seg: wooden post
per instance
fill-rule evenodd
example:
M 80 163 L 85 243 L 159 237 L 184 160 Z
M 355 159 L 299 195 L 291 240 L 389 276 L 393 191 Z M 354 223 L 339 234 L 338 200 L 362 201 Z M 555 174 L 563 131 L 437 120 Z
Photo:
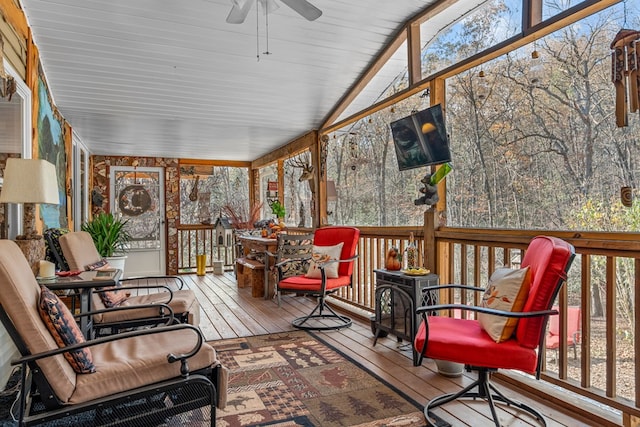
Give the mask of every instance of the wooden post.
M 438 274 L 437 265 L 437 251 L 435 239 L 435 228 L 436 226 L 435 209 L 432 207 L 424 212 L 424 228 L 423 235 L 424 233 L 423 246 L 424 244 L 423 252 L 424 266 L 432 272 Z

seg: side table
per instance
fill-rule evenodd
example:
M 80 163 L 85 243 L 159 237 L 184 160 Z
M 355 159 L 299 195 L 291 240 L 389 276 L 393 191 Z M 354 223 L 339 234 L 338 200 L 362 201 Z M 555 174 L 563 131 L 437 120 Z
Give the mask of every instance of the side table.
M 412 346 L 421 317 L 415 313 L 418 307 L 438 304 L 438 292 L 428 289 L 439 285 L 439 277 L 435 274 L 429 274 L 421 276 L 406 275 L 400 271 L 381 270 L 374 270 L 376 277 L 375 306 L 375 317 L 372 321 L 372 327 L 375 331 L 374 347 L 378 338 L 389 333 L 397 337 L 399 341 L 404 339 L 410 343 L 412 348 L 414 366 L 418 365 L 418 354 Z
M 45 286 L 53 291 L 58 290 L 72 290 L 76 292 L 76 296 L 79 298 L 80 314 L 91 311 L 91 298 L 94 287 L 109 287 L 116 286 L 119 282 L 122 272 L 121 270 L 116 270 L 103 277 L 97 278 L 95 277 L 104 273 L 97 271 L 84 271 L 78 275 L 62 277 L 57 276 L 50 279 L 38 279 L 38 283 Z M 80 329 L 88 340 L 93 338 L 92 320 L 90 316 L 81 316 L 79 322 Z

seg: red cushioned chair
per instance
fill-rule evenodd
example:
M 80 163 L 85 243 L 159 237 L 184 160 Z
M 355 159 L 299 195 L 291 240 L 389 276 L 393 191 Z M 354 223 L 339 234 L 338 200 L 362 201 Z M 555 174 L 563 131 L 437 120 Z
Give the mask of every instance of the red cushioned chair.
M 317 265 L 320 270 L 320 278 L 310 278 L 302 274 L 286 277 L 287 264 L 291 262 L 299 262 L 299 259 L 291 259 L 276 263 L 278 278 L 276 289 L 279 297 L 282 292 L 292 292 L 317 298 L 317 304 L 310 314 L 296 319 L 292 323 L 294 327 L 307 330 L 333 330 L 348 327 L 353 323 L 350 318 L 337 314 L 326 302 L 326 297 L 341 288 L 352 286 L 353 261 L 357 258 L 356 251 L 359 239 L 360 231 L 356 227 L 332 226 L 317 229 L 314 234 L 313 245 L 326 247 L 343 243 L 340 259 L 328 261 Z M 327 277 L 326 270 L 334 263 L 339 263 L 337 278 Z
M 580 341 L 581 333 L 581 311 L 580 307 L 574 306 L 567 307 L 567 332 L 566 337 L 567 347 L 571 347 L 573 350 L 574 359 L 577 359 L 577 346 Z M 558 357 L 557 353 L 560 346 L 560 326 L 558 316 L 552 316 L 549 321 L 549 329 L 547 334 L 545 343 L 546 349 L 551 349 L 556 350 L 556 361 Z M 558 310 L 558 306 L 554 306 L 553 309 Z
M 490 382 L 490 374 L 500 369 L 513 369 L 536 375 L 539 380 L 542 359 L 537 350 L 542 347 L 545 336 L 545 329 L 549 316 L 557 314 L 551 307 L 565 279 L 574 256 L 574 247 L 563 240 L 552 237 L 538 236 L 530 242 L 522 262 L 522 268 L 529 267 L 531 275 L 531 286 L 522 312 L 514 313 L 479 307 L 451 304 L 423 307 L 416 310 L 424 317 L 414 341 L 415 347 L 422 357 L 452 361 L 465 364 L 467 371 L 478 371 L 478 379 L 458 392 L 439 396 L 428 402 L 423 410 L 429 426 L 436 426 L 432 418 L 436 418 L 441 426 L 441 419 L 430 412 L 435 408 L 457 399 L 470 398 L 487 400 L 496 426 L 500 426 L 494 401 L 516 407 L 534 416 L 542 425 L 546 425 L 543 416 L 534 408 L 508 398 Z M 519 319 L 513 336 L 498 344 L 486 333 L 477 320 L 472 320 L 429 315 L 435 310 L 462 309 Z M 440 287 L 484 292 L 484 289 L 459 285 L 445 285 Z

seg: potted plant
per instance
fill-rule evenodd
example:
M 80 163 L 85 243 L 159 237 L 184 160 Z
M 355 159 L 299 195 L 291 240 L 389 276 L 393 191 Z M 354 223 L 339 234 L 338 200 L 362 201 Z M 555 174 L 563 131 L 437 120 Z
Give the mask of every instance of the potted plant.
M 276 200 L 270 203 L 271 212 L 278 218 L 279 222 L 283 222 L 283 220 L 286 214 L 285 208 L 283 204 L 282 204 L 277 200 Z
M 87 232 L 91 235 L 97 250 L 101 256 L 107 259 L 112 267 L 120 269 L 124 271 L 124 260 L 126 259 L 127 243 L 131 240 L 131 236 L 125 227 L 127 220 L 123 220 L 116 218 L 110 213 L 100 213 L 91 220 L 81 225 L 81 230 Z

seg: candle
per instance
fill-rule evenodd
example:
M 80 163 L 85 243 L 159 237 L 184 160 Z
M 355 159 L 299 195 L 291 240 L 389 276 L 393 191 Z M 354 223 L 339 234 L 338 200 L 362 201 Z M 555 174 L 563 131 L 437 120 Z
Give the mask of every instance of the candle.
M 41 260 L 40 263 L 39 272 L 39 276 L 42 278 L 47 278 L 54 277 L 55 275 L 55 264 L 51 262 L 45 260 Z

